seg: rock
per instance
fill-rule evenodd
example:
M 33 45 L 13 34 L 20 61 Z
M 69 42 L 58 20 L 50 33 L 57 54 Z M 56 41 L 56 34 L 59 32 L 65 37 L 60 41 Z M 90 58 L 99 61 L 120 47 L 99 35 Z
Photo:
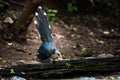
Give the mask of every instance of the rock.
M 4 63 L 6 63 L 6 60 L 1 61 Z
M 111 32 L 107 31 L 103 31 L 103 34 L 109 34 Z
M 73 45 L 72 48 L 75 49 L 76 47 L 76 45 Z
M 55 25 L 58 26 L 60 24 L 56 22 Z
M 3 22 L 12 24 L 14 22 L 11 17 L 6 17 L 4 21 Z
M 97 42 L 101 43 L 99 44 L 104 44 L 105 42 L 101 40 Z
M 80 50 L 85 51 L 87 49 L 84 47 Z
M 114 29 L 111 29 L 111 32 L 114 32 Z
M 113 57 L 115 56 L 111 54 L 107 54 L 103 53 L 104 54 L 100 54 L 96 57 L 99 58 L 105 58 L 109 57 Z
M 65 28 L 69 30 L 70 30 L 69 26 L 68 25 L 64 25 Z
M 12 43 L 8 43 L 8 46 L 12 46 L 14 44 Z
M 73 31 L 77 31 L 77 28 L 73 27 Z
M 77 35 L 73 34 L 72 33 L 71 37 L 75 37 Z
M 55 36 L 59 39 L 64 38 L 64 36 L 59 34 L 55 34 Z
M 8 65 L 3 66 L 6 67 L 8 67 Z
M 92 35 L 95 33 L 91 32 L 88 34 Z

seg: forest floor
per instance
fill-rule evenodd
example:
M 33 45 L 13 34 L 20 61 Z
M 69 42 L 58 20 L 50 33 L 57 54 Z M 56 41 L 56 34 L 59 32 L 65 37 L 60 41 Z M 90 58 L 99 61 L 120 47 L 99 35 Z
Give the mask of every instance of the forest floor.
M 118 17 L 109 16 L 109 15 L 98 14 L 94 14 L 94 12 L 86 13 L 80 13 L 70 14 L 69 16 L 69 13 L 63 14 L 64 12 L 58 14 L 55 22 L 51 25 L 52 27 L 52 29 L 53 39 L 57 46 L 61 52 L 64 59 L 72 59 L 85 58 L 112 57 L 116 57 L 120 56 L 120 22 L 119 24 L 120 19 L 118 15 Z M 8 41 L 0 39 L 0 68 L 18 64 L 21 62 L 31 63 L 35 63 L 37 59 L 37 56 L 35 56 L 39 53 L 37 51 L 39 47 L 41 44 L 41 40 L 40 40 L 38 32 L 35 26 L 32 21 L 29 27 L 27 37 L 27 43 L 25 44 L 20 44 L 16 42 Z M 1 20 L 0 22 L 2 23 L 3 21 Z M 2 26 L 1 23 L 0 26 Z

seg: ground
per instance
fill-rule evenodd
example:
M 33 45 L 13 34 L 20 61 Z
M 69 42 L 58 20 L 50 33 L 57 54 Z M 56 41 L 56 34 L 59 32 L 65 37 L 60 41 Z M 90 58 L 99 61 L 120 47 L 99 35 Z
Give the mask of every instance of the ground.
M 119 22 L 120 18 L 118 17 L 109 16 L 98 14 L 91 14 L 92 12 L 90 14 L 78 13 L 68 15 L 68 13 L 64 14 L 61 14 L 59 13 L 54 24 L 50 25 L 52 26 L 52 29 L 53 39 L 57 46 L 60 50 L 64 59 L 70 59 L 85 58 L 112 57 L 116 57 L 120 56 L 120 45 L 119 47 L 120 41 L 120 26 Z M 37 51 L 39 47 L 41 44 L 41 40 L 40 40 L 38 32 L 32 21 L 31 23 L 28 30 L 27 39 L 27 43 L 25 44 L 20 44 L 16 42 L 8 41 L 0 39 L 0 68 L 18 64 L 20 64 L 20 62 L 26 62 L 31 63 L 37 60 L 38 60 L 36 56 L 38 53 Z M 87 54 L 87 55 L 84 54 L 88 53 Z M 66 16 L 67 14 L 67 18 Z

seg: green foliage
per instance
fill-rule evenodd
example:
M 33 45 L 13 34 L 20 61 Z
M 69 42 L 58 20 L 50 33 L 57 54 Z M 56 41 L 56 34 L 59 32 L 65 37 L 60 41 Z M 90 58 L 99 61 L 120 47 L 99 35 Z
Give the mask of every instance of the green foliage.
M 11 10 L 12 11 L 8 10 L 7 13 L 12 19 L 17 20 L 18 16 L 20 15 L 19 12 Z
M 86 57 L 90 56 L 89 52 L 85 50 L 81 52 L 81 56 Z
M 70 68 L 71 64 L 70 63 L 66 63 L 66 67 L 69 68 Z
M 10 69 L 10 74 L 14 74 L 15 73 L 14 69 Z
M 54 9 L 47 9 L 47 14 L 49 18 L 49 23 L 52 24 L 55 22 L 55 17 L 57 12 L 58 14 L 58 10 Z
M 68 11 L 71 12 L 75 12 L 73 11 L 77 12 L 78 10 L 78 8 L 71 3 L 70 2 L 67 6 Z

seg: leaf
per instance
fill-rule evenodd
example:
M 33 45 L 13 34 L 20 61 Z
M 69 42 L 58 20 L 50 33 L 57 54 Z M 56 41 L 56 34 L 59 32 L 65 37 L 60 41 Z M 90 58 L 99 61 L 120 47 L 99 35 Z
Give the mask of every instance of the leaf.
M 59 11 L 57 10 L 52 10 L 53 13 L 57 13 Z
M 81 56 L 86 57 L 90 56 L 90 55 L 88 51 L 82 51 L 81 54 Z
M 47 12 L 51 12 L 52 10 L 51 9 L 47 9 Z
M 69 3 L 67 7 L 69 12 L 78 11 L 78 8 L 71 3 Z
M 55 14 L 48 14 L 48 16 L 56 17 L 55 16 Z
M 66 67 L 68 68 L 72 65 L 70 63 L 66 63 Z
M 10 74 L 14 74 L 15 73 L 14 69 L 10 69 Z

